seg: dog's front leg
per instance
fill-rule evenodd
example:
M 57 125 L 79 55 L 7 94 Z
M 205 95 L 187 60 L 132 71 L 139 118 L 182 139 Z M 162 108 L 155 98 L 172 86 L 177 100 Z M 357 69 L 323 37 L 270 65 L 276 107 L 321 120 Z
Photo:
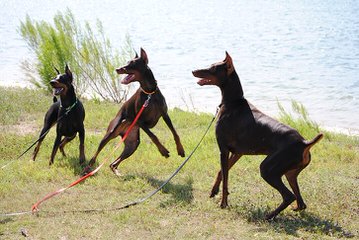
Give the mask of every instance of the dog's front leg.
M 219 190 L 219 187 L 222 180 L 222 171 L 220 170 L 217 175 L 217 177 L 213 186 L 211 192 L 210 196 L 211 198 L 218 194 Z M 238 160 L 242 155 L 238 154 L 233 154 L 229 157 L 228 164 L 228 172 L 231 168 Z
M 56 154 L 58 149 L 61 142 L 61 135 L 59 134 L 57 134 L 56 137 L 52 152 L 49 163 L 49 165 L 52 165 L 54 161 L 54 158 Z
M 162 145 L 157 137 L 152 133 L 148 127 L 143 124 L 140 123 L 139 125 L 151 139 L 153 142 L 155 144 L 162 155 L 163 156 L 167 158 L 169 157 L 169 151 Z
M 175 129 L 174 128 L 171 120 L 167 113 L 166 112 L 163 116 L 163 118 L 165 122 L 171 131 L 174 137 L 175 142 L 176 144 L 178 155 L 181 155 L 179 156 L 183 157 L 185 156 L 185 152 L 180 140 L 180 139 Z
M 228 174 L 229 170 L 228 167 L 228 163 L 229 151 L 227 150 L 221 150 L 220 157 L 221 164 L 222 182 L 223 182 L 222 189 L 222 195 L 221 208 L 226 208 L 228 205 L 228 201 L 227 201 L 229 193 L 228 190 Z

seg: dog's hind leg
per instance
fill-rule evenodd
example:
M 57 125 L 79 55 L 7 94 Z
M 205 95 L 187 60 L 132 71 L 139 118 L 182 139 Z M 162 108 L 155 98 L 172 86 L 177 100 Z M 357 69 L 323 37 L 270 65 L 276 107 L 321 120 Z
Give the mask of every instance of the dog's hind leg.
M 211 192 L 210 196 L 211 198 L 218 194 L 221 181 L 222 181 L 222 171 L 219 171 L 217 175 L 217 177 L 213 186 Z M 228 162 L 228 169 L 229 171 L 232 167 L 238 160 L 242 155 L 238 154 L 232 154 L 229 159 Z
M 273 211 L 266 216 L 267 221 L 275 217 L 283 210 L 291 204 L 296 198 L 294 194 L 285 186 L 281 178 L 284 174 L 290 167 L 295 161 L 289 161 L 290 158 L 293 158 L 293 155 L 295 155 L 295 148 L 289 147 L 286 149 L 278 152 L 272 155 L 267 156 L 263 162 L 261 163 L 260 168 L 261 177 L 281 194 L 283 200 L 281 204 Z
M 42 143 L 42 142 L 47 134 L 48 131 L 51 127 L 51 125 L 45 124 L 44 128 L 41 131 L 40 135 L 39 140 L 35 148 L 32 156 L 32 160 L 35 161 L 36 158 L 39 150 Z
M 303 152 L 303 157 L 302 161 L 293 168 L 287 172 L 285 174 L 286 177 L 296 197 L 297 202 L 297 206 L 292 210 L 297 211 L 306 209 L 306 205 L 300 193 L 298 182 L 297 178 L 300 172 L 307 166 L 308 166 L 311 160 L 311 155 L 308 147 L 306 147 Z
M 32 159 L 34 162 L 36 158 L 41 145 L 45 137 L 52 126 L 56 124 L 58 113 L 59 107 L 60 105 L 56 103 L 54 103 L 46 113 L 45 115 L 44 122 L 44 126 L 42 130 L 41 131 L 38 142 L 35 148 L 33 154 Z
M 285 174 L 286 177 L 293 191 L 296 198 L 297 203 L 297 207 L 292 210 L 296 211 L 303 210 L 306 208 L 306 204 L 305 204 L 303 199 L 300 193 L 299 187 L 298 183 L 297 178 L 299 174 L 304 168 L 305 167 L 301 167 L 301 168 L 291 170 L 286 173 Z
M 60 145 L 61 141 L 61 135 L 57 134 L 53 148 L 49 163 L 49 165 L 52 165 L 54 161 L 54 158 Z
M 66 156 L 66 154 L 64 150 L 65 145 L 69 142 L 75 138 L 76 134 L 70 137 L 64 137 L 64 138 L 61 142 L 59 146 L 60 151 L 65 158 Z
M 123 151 L 119 157 L 110 165 L 111 170 L 117 175 L 119 176 L 120 175 L 117 169 L 118 165 L 124 160 L 131 156 L 136 150 L 140 142 L 139 127 L 135 125 L 127 137 L 124 142 L 124 146 L 125 144 Z

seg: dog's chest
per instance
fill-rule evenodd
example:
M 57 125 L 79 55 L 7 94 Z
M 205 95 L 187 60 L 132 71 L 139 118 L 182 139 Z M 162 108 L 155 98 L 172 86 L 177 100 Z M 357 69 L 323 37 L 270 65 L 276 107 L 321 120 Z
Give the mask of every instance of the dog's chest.
M 70 114 L 61 119 L 58 123 L 57 126 L 58 133 L 59 133 L 64 136 L 70 137 L 74 135 L 78 131 L 79 127 L 78 121 L 74 120 L 72 115 Z
M 141 117 L 141 120 L 143 124 L 150 128 L 154 127 L 156 125 L 163 113 L 167 111 L 167 107 L 163 97 L 155 96 L 150 99 L 148 106 L 145 109 Z

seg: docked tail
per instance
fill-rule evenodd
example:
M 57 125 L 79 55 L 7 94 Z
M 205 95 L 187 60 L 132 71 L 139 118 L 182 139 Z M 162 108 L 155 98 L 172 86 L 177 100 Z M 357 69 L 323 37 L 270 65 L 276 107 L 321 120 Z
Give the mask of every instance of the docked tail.
M 305 145 L 306 145 L 306 149 L 308 150 L 315 144 L 320 140 L 323 138 L 323 134 L 321 133 L 319 133 L 315 138 L 309 141 L 304 141 Z

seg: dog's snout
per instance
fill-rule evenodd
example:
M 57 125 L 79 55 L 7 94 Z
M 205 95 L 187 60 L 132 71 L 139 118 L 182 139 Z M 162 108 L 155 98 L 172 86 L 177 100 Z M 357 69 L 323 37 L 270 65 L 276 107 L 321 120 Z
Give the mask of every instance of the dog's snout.
M 57 79 L 54 79 L 50 81 L 50 85 L 53 86 L 56 84 L 57 84 Z
M 126 68 L 124 67 L 120 67 L 122 68 L 117 68 L 116 71 L 118 74 L 122 74 L 126 73 Z

